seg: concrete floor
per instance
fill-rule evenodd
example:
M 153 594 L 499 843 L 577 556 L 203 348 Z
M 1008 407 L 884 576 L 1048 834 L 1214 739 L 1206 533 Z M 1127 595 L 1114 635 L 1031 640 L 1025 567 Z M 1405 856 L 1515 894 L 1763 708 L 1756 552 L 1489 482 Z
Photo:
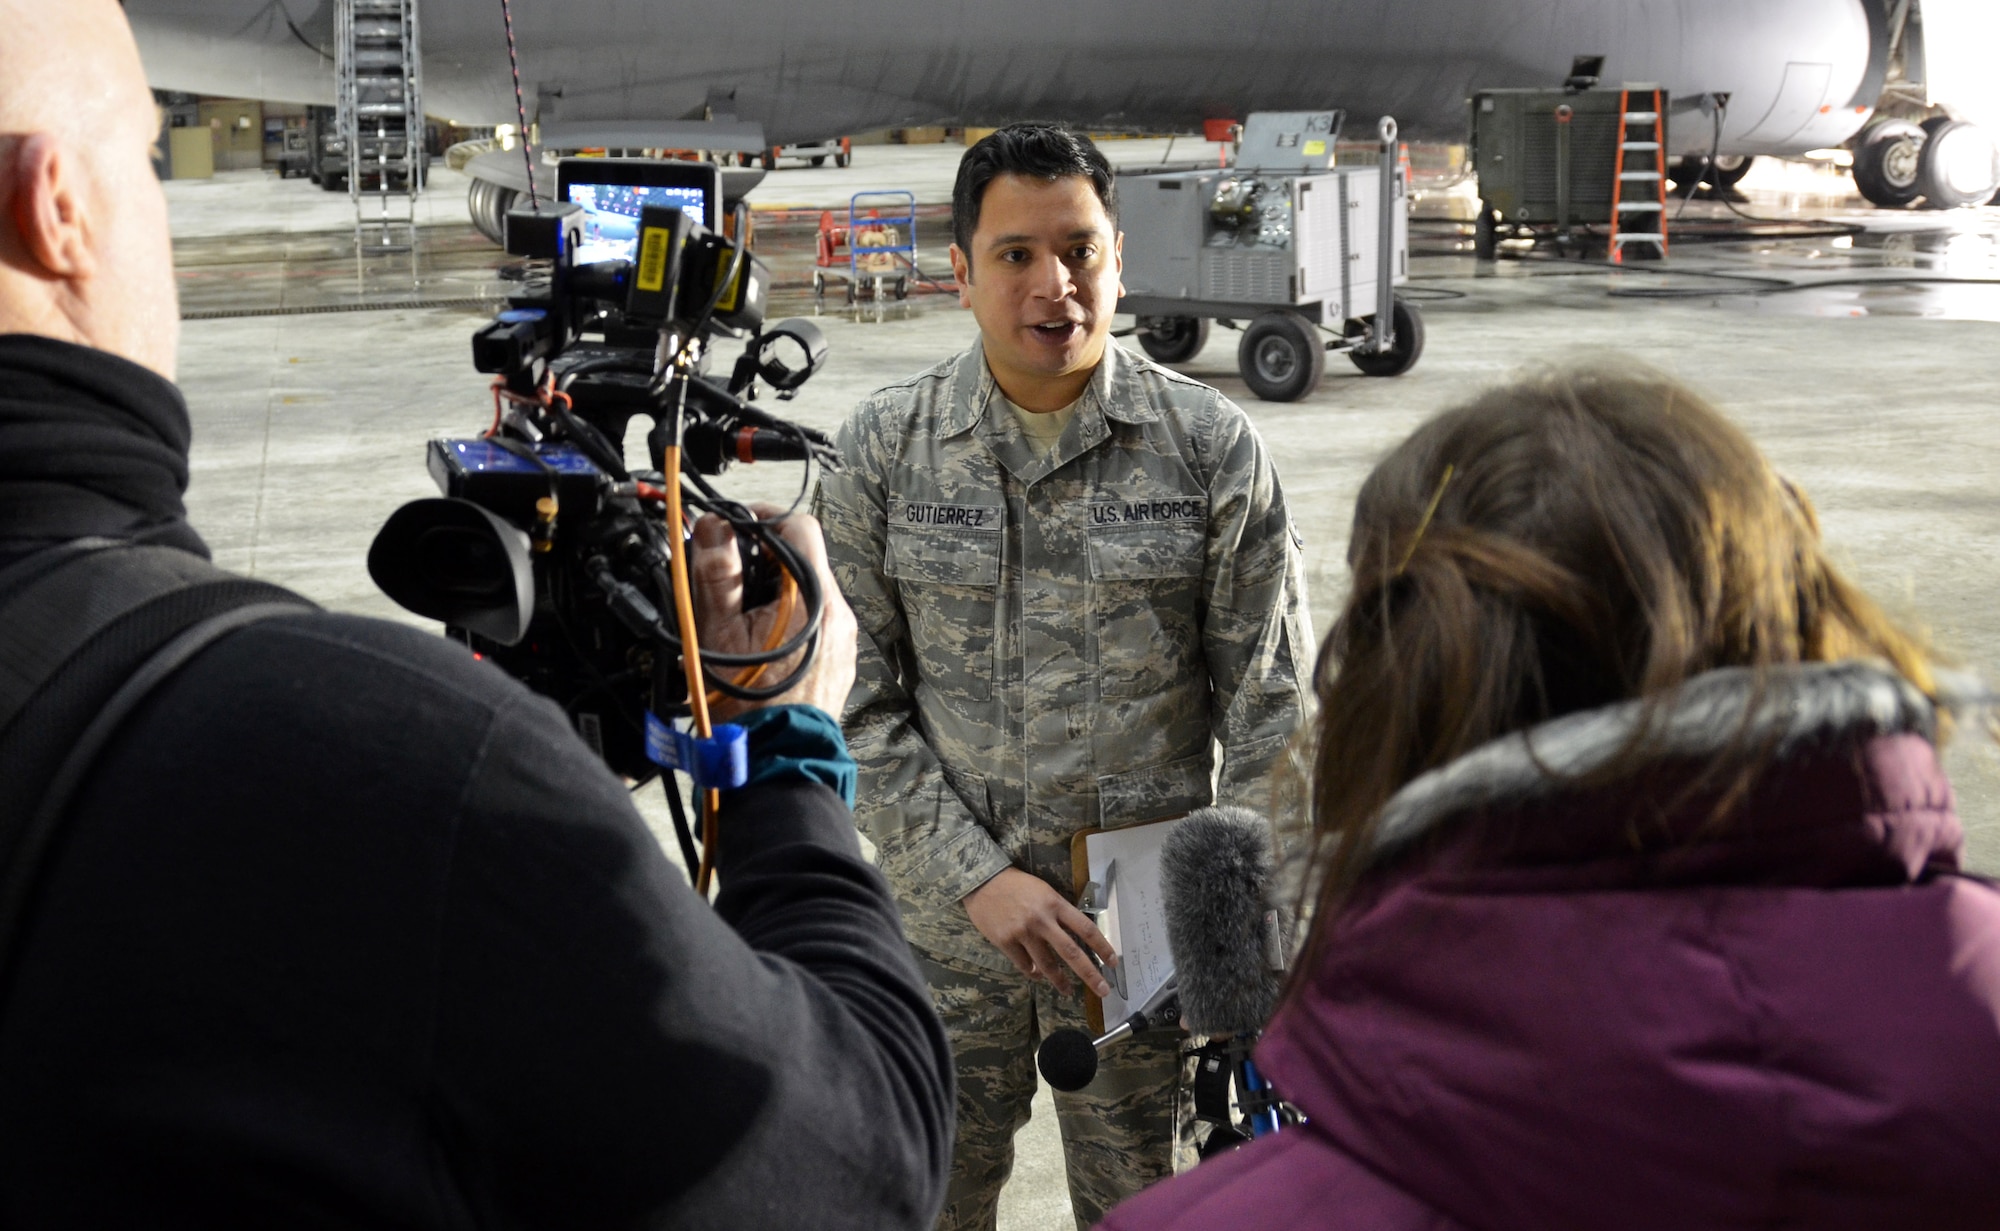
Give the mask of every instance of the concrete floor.
M 1636 357 L 1686 380 L 1728 409 L 1821 506 L 1829 541 L 1863 584 L 1971 668 L 2000 665 L 2000 614 L 1992 584 L 2000 551 L 2000 285 L 1888 285 L 1881 277 L 1994 277 L 2000 265 L 2000 211 L 1876 214 L 1845 197 L 1846 184 L 1798 167 L 1759 170 L 1745 211 L 1857 219 L 1861 234 L 1679 245 L 1667 272 L 1620 272 L 1525 259 L 1478 267 L 1453 226 L 1424 224 L 1410 295 L 1421 302 L 1430 336 L 1423 362 L 1401 379 L 1364 379 L 1336 355 L 1318 392 L 1290 406 L 1257 402 L 1235 374 L 1235 335 L 1221 329 L 1185 370 L 1241 402 L 1274 452 L 1307 549 L 1315 626 L 1323 633 L 1345 590 L 1343 554 L 1353 495 L 1373 462 L 1422 420 L 1525 365 L 1614 352 Z M 491 415 L 485 380 L 469 368 L 467 337 L 486 317 L 473 309 L 405 309 L 189 320 L 180 369 L 196 427 L 190 511 L 222 564 L 293 586 L 330 607 L 408 620 L 367 579 L 362 560 L 377 526 L 403 500 L 435 494 L 422 460 L 430 436 L 475 433 Z M 273 202 L 313 194 L 262 229 L 228 233 L 240 261 L 216 263 L 217 223 L 181 225 L 222 195 L 217 185 L 172 186 L 189 308 L 269 307 L 274 268 L 355 261 L 333 238 L 274 225 L 287 217 L 320 217 L 318 190 L 296 181 L 249 184 L 235 196 Z M 931 296 L 883 311 L 822 316 L 833 359 L 787 411 L 810 425 L 831 429 L 865 392 L 953 353 L 973 336 L 972 321 L 946 296 Z M 1052 1112 L 1044 1091 L 1003 1203 L 1002 1228 L 1040 1231 L 1068 1226 Z M 1948 750 L 1975 867 L 2000 873 L 2000 755 L 1970 732 Z M 498 253 L 479 249 L 462 222 L 431 226 L 417 276 L 491 281 Z M 790 498 L 796 468 L 734 471 L 721 485 L 744 498 Z M 1696 276 L 1702 271 L 1813 282 L 1856 277 L 1878 281 L 1753 297 L 1751 283 Z M 902 149 L 912 182 L 948 185 L 956 148 Z M 1611 290 L 1637 286 L 1683 287 L 1692 297 L 1665 301 L 1611 297 Z M 355 304 L 410 275 L 363 267 Z M 1439 184 L 1430 213 L 1462 217 L 1463 191 Z M 811 311 L 809 299 L 786 290 L 779 312 Z M 1722 207 L 1696 202 L 1689 217 L 1722 216 Z M 242 273 L 232 298 L 220 267 Z M 884 147 L 863 147 L 854 176 Z

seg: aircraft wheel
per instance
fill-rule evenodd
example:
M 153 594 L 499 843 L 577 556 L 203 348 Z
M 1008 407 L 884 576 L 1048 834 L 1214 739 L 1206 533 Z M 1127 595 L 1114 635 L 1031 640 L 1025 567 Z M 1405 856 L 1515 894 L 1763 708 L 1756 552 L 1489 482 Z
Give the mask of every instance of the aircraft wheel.
M 1918 181 L 1926 135 L 1923 128 L 1913 123 L 1893 119 L 1879 122 L 1869 127 L 1856 142 L 1852 173 L 1857 189 L 1866 200 L 1879 207 L 1900 208 L 1910 205 L 1922 194 Z
M 1411 369 L 1420 357 L 1424 346 L 1425 336 L 1422 318 L 1414 306 L 1397 296 L 1393 302 L 1392 325 L 1394 337 L 1392 347 L 1386 352 L 1372 353 L 1352 348 L 1347 352 L 1351 361 L 1364 375 L 1379 377 L 1399 376 Z
M 1668 176 L 1672 191 L 1682 195 L 1693 185 L 1699 183 L 1717 190 L 1733 189 L 1747 175 L 1754 160 L 1753 156 L 1735 155 L 1723 155 L 1716 158 L 1711 168 L 1707 155 L 1692 155 L 1676 159 L 1669 166 Z
M 1929 134 L 1919 153 L 1918 188 L 1930 207 L 1946 209 L 1982 203 L 2000 189 L 2000 155 L 1990 134 L 1981 126 L 1964 121 L 1927 122 L 1924 127 Z
M 1275 310 L 1257 317 L 1244 332 L 1239 348 L 1239 372 L 1246 383 L 1261 400 L 1288 402 L 1304 397 L 1317 387 L 1324 373 L 1325 345 L 1317 328 L 1296 313 Z
M 1715 159 L 1712 175 L 1712 181 L 1716 187 L 1723 189 L 1733 188 L 1746 177 L 1754 161 L 1754 156 L 1736 155 L 1722 155 Z
M 1155 361 L 1165 364 L 1178 364 L 1193 359 L 1203 348 L 1209 339 L 1210 329 L 1209 321 L 1204 318 L 1169 316 L 1150 316 L 1141 319 L 1140 346 Z
M 1691 186 L 1705 181 L 1707 157 L 1703 155 L 1690 155 L 1677 158 L 1669 162 L 1667 174 L 1669 191 L 1677 195 L 1684 195 Z

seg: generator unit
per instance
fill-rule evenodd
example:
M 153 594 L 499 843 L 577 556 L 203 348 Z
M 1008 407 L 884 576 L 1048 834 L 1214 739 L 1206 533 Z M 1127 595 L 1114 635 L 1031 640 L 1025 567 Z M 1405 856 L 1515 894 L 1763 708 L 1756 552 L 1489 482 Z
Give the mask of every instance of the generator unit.
M 1664 89 L 1650 84 L 1623 88 L 1501 89 L 1481 91 L 1469 100 L 1472 160 L 1482 204 L 1474 243 L 1480 259 L 1493 259 L 1496 240 L 1503 234 L 1551 233 L 1564 242 L 1578 226 L 1611 226 L 1616 204 L 1624 209 L 1652 208 L 1613 199 L 1622 186 L 1627 201 L 1637 194 L 1648 200 L 1659 200 L 1665 158 L 1658 153 L 1671 100 Z M 1643 91 L 1645 112 L 1629 113 L 1624 109 L 1628 95 Z M 1629 145 L 1621 152 L 1621 131 Z
M 1393 120 L 1385 120 L 1385 155 L 1380 166 L 1334 167 L 1339 111 L 1250 114 L 1235 167 L 1189 167 L 1120 172 L 1117 179 L 1120 226 L 1125 236 L 1122 311 L 1137 315 L 1140 345 L 1159 362 L 1184 362 L 1203 349 L 1212 320 L 1243 329 L 1238 366 L 1251 390 L 1266 400 L 1296 401 L 1319 384 L 1328 350 L 1343 350 L 1368 374 L 1395 375 L 1411 368 L 1422 349 L 1422 319 L 1390 289 L 1408 278 L 1407 186 L 1400 170 Z

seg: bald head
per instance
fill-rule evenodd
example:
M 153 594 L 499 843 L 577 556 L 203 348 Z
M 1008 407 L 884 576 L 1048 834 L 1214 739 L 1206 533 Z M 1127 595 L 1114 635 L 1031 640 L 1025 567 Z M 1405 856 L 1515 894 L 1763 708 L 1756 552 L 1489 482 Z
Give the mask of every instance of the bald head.
M 138 52 L 117 0 L 0 0 L 0 107 L 0 133 L 57 132 L 82 137 L 132 104 L 134 91 L 147 94 Z
M 178 339 L 178 317 L 164 199 L 150 164 L 158 117 L 122 7 L 114 0 L 0 0 L 0 332 L 36 333 L 103 349 L 151 367 L 171 379 Z

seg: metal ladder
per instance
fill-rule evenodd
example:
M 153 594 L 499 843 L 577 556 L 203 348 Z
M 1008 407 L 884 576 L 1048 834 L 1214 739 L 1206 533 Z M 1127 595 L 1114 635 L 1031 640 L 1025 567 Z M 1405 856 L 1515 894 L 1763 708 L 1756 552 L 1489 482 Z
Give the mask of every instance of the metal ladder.
M 347 183 L 356 214 L 355 233 L 358 250 L 395 251 L 413 246 L 417 204 L 422 192 L 422 150 L 424 134 L 417 0 L 336 0 L 336 120 L 348 157 Z M 364 177 L 373 185 L 364 190 Z
M 1665 134 L 1662 93 L 1658 87 L 1626 87 L 1620 94 L 1618 137 L 1611 211 L 1610 254 L 1613 263 L 1622 265 L 1628 244 L 1653 245 L 1662 261 L 1668 256 L 1664 138 Z M 1650 110 L 1631 110 L 1632 96 L 1635 92 L 1652 101 Z M 1651 169 L 1634 169 L 1634 156 L 1651 163 Z M 1635 199 L 1626 199 L 1626 185 L 1633 185 Z M 1633 133 L 1634 128 L 1647 130 L 1643 136 Z M 1629 225 L 1626 216 L 1635 215 Z M 1642 223 L 1651 225 L 1633 230 Z

